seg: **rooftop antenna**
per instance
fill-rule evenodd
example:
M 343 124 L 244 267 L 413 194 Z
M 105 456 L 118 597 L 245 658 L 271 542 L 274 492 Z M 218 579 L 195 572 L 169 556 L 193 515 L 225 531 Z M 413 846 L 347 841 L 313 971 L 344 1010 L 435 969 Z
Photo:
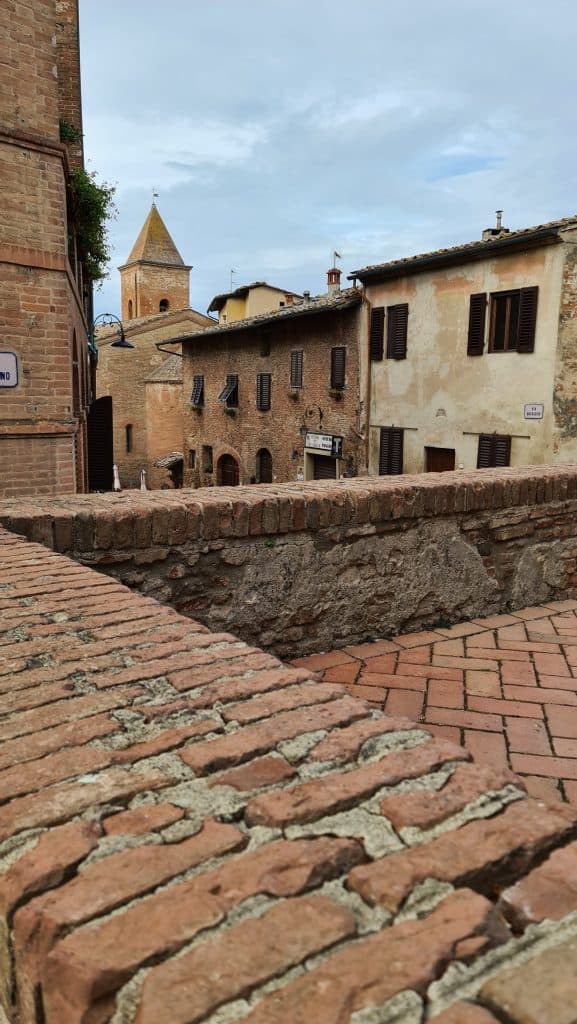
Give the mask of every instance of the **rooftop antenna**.
M 231 268 L 230 271 L 230 289 L 231 293 L 233 289 L 233 275 L 237 274 L 236 270 L 235 270 Z
M 153 205 L 155 205 L 155 199 L 158 198 L 159 194 L 155 187 L 153 187 L 152 191 L 153 201 Z

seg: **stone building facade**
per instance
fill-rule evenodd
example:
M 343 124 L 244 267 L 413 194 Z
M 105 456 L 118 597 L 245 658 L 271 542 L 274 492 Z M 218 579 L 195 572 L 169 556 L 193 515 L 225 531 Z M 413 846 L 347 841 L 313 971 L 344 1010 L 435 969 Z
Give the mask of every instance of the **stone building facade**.
M 358 356 L 359 325 L 363 316 L 360 290 L 350 289 L 302 302 L 247 320 L 212 327 L 183 340 L 183 382 L 185 409 L 185 485 L 197 485 L 279 482 L 300 479 L 331 478 L 362 473 L 365 466 L 364 440 L 359 429 Z
M 189 307 L 189 285 L 190 267 L 185 265 L 154 203 L 127 261 L 121 268 L 121 304 L 125 334 L 133 346 L 132 350 L 112 347 L 119 335 L 115 325 L 99 329 L 97 337 L 99 357 L 97 380 L 98 401 L 104 406 L 107 402 L 110 412 L 107 429 L 112 430 L 113 458 L 118 468 L 122 487 L 139 487 L 142 468 L 146 471 L 149 484 L 156 487 L 171 480 L 167 473 L 161 473 L 154 462 L 158 457 L 182 448 L 182 414 L 177 428 L 175 415 L 176 389 L 154 384 L 150 377 L 167 360 L 170 350 L 159 351 L 158 344 L 201 330 L 214 321 Z M 149 422 L 147 409 L 154 410 L 154 419 Z M 181 387 L 177 399 L 181 401 Z M 110 481 L 104 489 L 112 487 Z M 156 398 L 151 397 L 156 388 Z
M 77 0 L 15 0 L 0 7 L 3 58 L 0 64 L 0 180 L 2 184 L 0 230 L 0 496 L 8 497 L 32 494 L 72 493 L 87 488 L 86 417 L 91 395 L 87 324 L 90 313 L 90 287 L 83 279 L 83 267 L 76 259 L 69 187 L 71 167 L 82 167 L 82 131 Z M 66 145 L 61 140 L 63 123 L 70 129 L 75 141 Z
M 371 474 L 551 463 L 577 459 L 577 277 L 575 271 L 576 217 L 517 231 L 504 230 L 499 219 L 496 227 L 485 231 L 480 241 L 357 270 L 350 277 L 363 283 L 370 312 L 361 345 L 361 391 L 370 410 L 369 466 Z

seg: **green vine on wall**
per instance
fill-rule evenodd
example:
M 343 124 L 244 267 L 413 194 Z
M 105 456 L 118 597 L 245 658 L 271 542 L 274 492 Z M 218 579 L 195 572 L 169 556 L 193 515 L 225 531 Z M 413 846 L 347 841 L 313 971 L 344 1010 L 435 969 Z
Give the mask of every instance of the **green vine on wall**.
M 107 277 L 107 267 L 110 257 L 110 245 L 107 225 L 109 220 L 116 216 L 116 208 L 114 204 L 115 187 L 107 183 L 97 184 L 95 172 L 90 173 L 81 168 L 72 170 L 70 177 L 70 188 L 72 204 L 72 218 L 79 254 L 89 279 L 95 283 Z

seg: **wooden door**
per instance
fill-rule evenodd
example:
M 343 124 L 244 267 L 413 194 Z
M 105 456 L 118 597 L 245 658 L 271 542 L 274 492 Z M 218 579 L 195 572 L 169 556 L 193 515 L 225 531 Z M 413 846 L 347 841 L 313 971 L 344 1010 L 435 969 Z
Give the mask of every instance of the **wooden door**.
M 336 479 L 336 460 L 330 457 L 321 455 L 313 455 L 313 471 L 315 480 L 332 479 Z
M 455 450 L 453 449 L 430 447 L 426 447 L 425 452 L 426 472 L 440 472 L 455 470 Z
M 96 400 L 90 408 L 87 420 L 88 452 L 88 468 L 89 490 L 97 492 L 112 490 L 113 484 L 113 401 L 111 396 L 105 396 Z
M 217 464 L 217 484 L 220 486 L 237 486 L 239 483 L 239 468 L 237 460 L 231 455 L 225 454 L 220 457 Z

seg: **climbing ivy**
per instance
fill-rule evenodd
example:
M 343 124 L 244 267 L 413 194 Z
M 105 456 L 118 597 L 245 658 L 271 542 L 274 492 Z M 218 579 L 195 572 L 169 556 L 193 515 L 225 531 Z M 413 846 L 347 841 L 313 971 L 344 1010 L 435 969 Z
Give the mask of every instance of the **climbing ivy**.
M 85 267 L 88 277 L 94 282 L 100 281 L 107 276 L 107 266 L 110 256 L 110 245 L 108 233 L 108 221 L 117 215 L 114 203 L 115 187 L 107 183 L 97 184 L 95 172 L 90 173 L 83 169 L 75 169 L 71 172 L 70 183 L 72 220 L 80 257 Z

